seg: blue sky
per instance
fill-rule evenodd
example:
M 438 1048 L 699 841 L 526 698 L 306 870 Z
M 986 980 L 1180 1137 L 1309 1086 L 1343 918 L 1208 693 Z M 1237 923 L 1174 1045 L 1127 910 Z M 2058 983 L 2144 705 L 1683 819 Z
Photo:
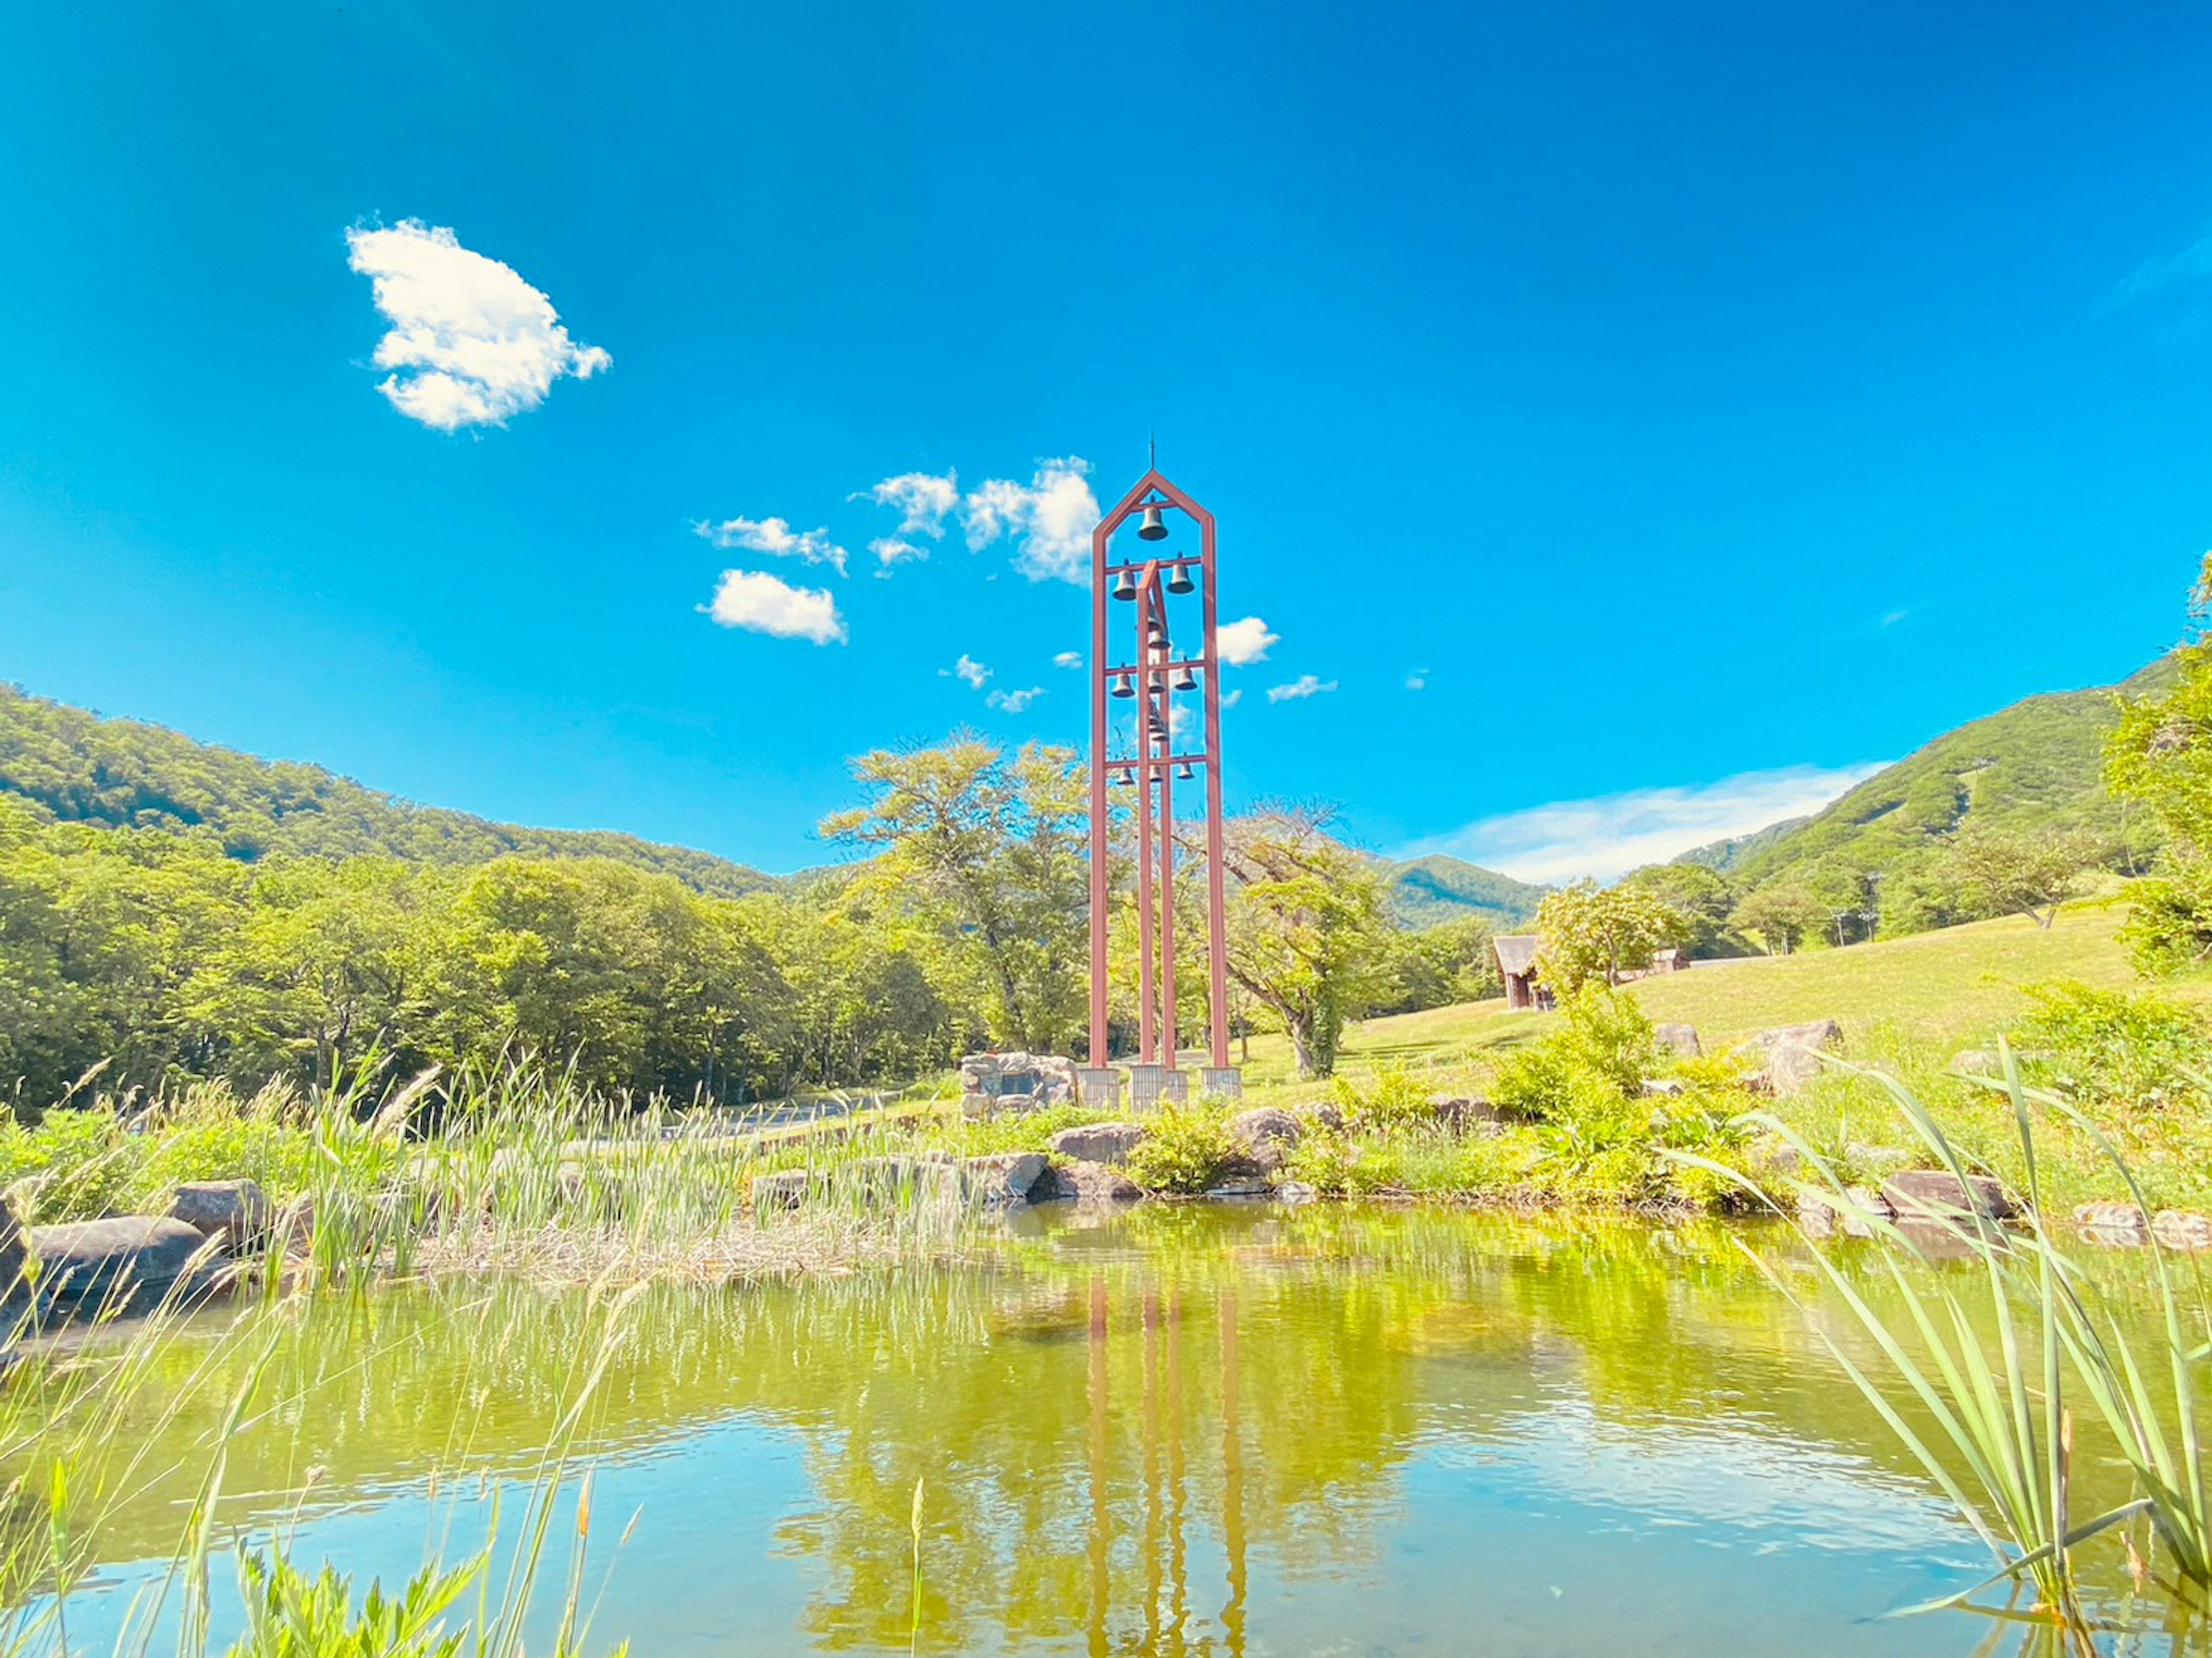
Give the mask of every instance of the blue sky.
M 1543 877 L 1606 867 L 1809 805 L 1863 768 L 2026 693 L 2114 681 L 2171 641 L 2212 523 L 2212 13 L 2199 6 L 827 8 L 216 3 L 194 8 L 15 8 L 0 25 L 0 311 L 11 323 L 0 416 L 0 674 L 33 690 L 504 819 L 630 830 L 783 870 L 823 859 L 811 824 L 850 799 L 846 756 L 970 725 L 1006 738 L 1080 738 L 1086 597 L 1054 572 L 1091 499 L 1110 501 L 1142 472 L 1146 450 L 1220 518 L 1224 613 L 1273 637 L 1224 722 L 1231 797 L 1331 801 L 1372 847 L 1446 847 Z

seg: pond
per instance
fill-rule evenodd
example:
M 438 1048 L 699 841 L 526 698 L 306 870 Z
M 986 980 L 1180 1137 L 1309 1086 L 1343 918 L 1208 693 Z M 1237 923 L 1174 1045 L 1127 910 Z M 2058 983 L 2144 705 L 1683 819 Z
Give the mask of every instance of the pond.
M 1970 1613 L 1883 1616 L 1977 1581 L 1988 1564 L 1792 1309 L 1737 1247 L 1745 1237 L 1788 1266 L 1789 1234 L 1457 1212 L 1245 1206 L 1145 1206 L 1116 1215 L 1038 1218 L 973 1265 L 753 1287 L 655 1288 L 635 1305 L 574 1448 L 592 1472 L 592 1650 L 626 1637 L 640 1658 L 842 1651 L 1001 1654 L 1931 1654 L 2008 1650 L 2014 1636 Z M 605 1320 L 585 1293 L 447 1283 L 315 1301 L 281 1326 L 253 1412 L 229 1436 L 217 1534 L 258 1543 L 283 1530 L 300 1553 L 395 1582 L 431 1555 L 481 1546 L 498 1491 L 511 1544 L 537 1464 Z M 100 1530 L 95 1580 L 69 1605 L 72 1649 L 108 1652 L 134 1597 L 161 1580 L 195 1492 L 191 1476 L 161 1473 Z M 166 1344 L 167 1405 L 138 1424 L 152 1469 L 189 1464 L 223 1409 L 225 1368 L 247 1363 L 228 1313 L 200 1315 Z M 564 1576 L 576 1508 L 572 1479 L 555 1516 L 550 1578 Z M 216 1639 L 237 1628 L 229 1563 L 216 1563 Z M 912 1620 L 917 1482 L 921 1580 L 919 1631 Z

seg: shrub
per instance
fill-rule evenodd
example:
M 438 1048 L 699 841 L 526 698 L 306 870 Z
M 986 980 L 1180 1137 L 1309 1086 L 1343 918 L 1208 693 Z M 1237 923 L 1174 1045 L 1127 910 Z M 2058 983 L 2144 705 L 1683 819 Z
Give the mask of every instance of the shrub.
M 1229 1130 L 1227 1113 L 1218 1106 L 1201 1102 L 1164 1109 L 1148 1123 L 1148 1133 L 1131 1151 L 1127 1163 L 1132 1178 L 1150 1190 L 1182 1195 L 1200 1193 L 1216 1186 L 1243 1154 L 1243 1149 Z
M 1331 1097 L 1352 1127 L 1362 1129 L 1388 1129 L 1408 1127 L 1433 1121 L 1435 1114 L 1429 1089 L 1402 1066 L 1386 1066 L 1376 1071 L 1364 1087 L 1340 1075 L 1331 1083 Z
M 1492 1100 L 1507 1114 L 1541 1120 L 1587 1098 L 1592 1086 L 1601 1086 L 1625 1098 L 1639 1093 L 1644 1081 L 1659 1067 L 1660 1052 L 1652 1023 L 1634 1000 L 1592 984 L 1565 998 L 1557 1023 L 1536 1043 L 1504 1059 L 1492 1083 Z
M 2179 1105 L 2203 1111 L 2212 1101 L 2201 1077 L 2212 1068 L 2212 1037 L 2198 1013 L 2155 993 L 2101 991 L 2076 981 L 2028 987 L 2033 1006 L 2014 1028 L 2013 1042 L 2032 1080 L 2064 1094 L 2094 1113 L 2159 1110 Z

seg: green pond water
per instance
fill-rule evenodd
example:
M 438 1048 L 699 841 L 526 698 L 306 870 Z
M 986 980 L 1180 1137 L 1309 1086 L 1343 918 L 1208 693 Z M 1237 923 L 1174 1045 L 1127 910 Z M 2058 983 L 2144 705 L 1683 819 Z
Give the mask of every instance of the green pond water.
M 640 1658 L 826 1652 L 1028 1654 L 1957 1655 L 2018 1650 L 2018 1631 L 1960 1612 L 1886 1620 L 1882 1614 L 1974 1582 L 1988 1566 L 1794 1310 L 1735 1247 L 1747 1236 L 1788 1266 L 1789 1235 L 1406 1210 L 1147 1206 L 1113 1218 L 1036 1218 L 972 1266 L 758 1287 L 654 1289 L 640 1302 L 575 1449 L 592 1473 L 593 1650 L 626 1637 Z M 453 1283 L 319 1300 L 282 1327 L 255 1412 L 230 1438 L 220 1534 L 258 1542 L 281 1527 L 301 1553 L 389 1581 L 483 1542 L 492 1495 L 504 1490 L 507 1541 L 570 1377 L 603 1321 L 584 1293 Z M 157 1479 L 100 1533 L 97 1576 L 69 1606 L 73 1649 L 106 1652 L 132 1599 L 163 1574 L 193 1492 L 181 1473 Z M 185 1406 L 140 1430 L 157 1439 L 149 1466 L 199 1459 L 241 1351 L 227 1311 L 194 1319 L 161 1356 Z M 2084 1456 L 2081 1513 L 2122 1490 L 2110 1469 Z M 922 1481 L 921 1628 L 911 1630 L 913 1497 Z M 574 1485 L 557 1518 L 548 1587 L 557 1590 L 574 1524 Z M 228 1559 L 216 1564 L 217 1640 L 235 1625 Z M 2120 1651 L 2176 1651 L 2143 1637 Z

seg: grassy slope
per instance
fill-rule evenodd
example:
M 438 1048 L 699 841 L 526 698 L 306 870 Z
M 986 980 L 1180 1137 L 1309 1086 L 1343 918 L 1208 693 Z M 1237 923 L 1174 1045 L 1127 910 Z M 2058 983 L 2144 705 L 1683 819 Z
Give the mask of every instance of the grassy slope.
M 2010 918 L 1844 950 L 1721 963 L 1635 985 L 1632 990 L 1656 1020 L 1692 1023 L 1710 1050 L 1761 1028 L 1832 1017 L 1844 1022 L 1849 1048 L 1860 1053 L 1899 1042 L 1962 1048 L 1987 1042 L 2023 1009 L 2023 984 L 2071 978 L 2108 988 L 2133 985 L 2136 979 L 2115 935 L 2124 910 L 2116 904 L 2072 907 L 2047 933 L 2021 918 Z M 1542 1029 L 1545 1015 L 1509 1012 L 1500 999 L 1366 1021 L 1349 1032 L 1341 1069 L 1353 1076 L 1393 1063 L 1436 1070 L 1441 1079 L 1473 1068 L 1484 1055 Z M 1279 1037 L 1261 1037 L 1252 1042 L 1251 1084 L 1267 1096 L 1315 1091 L 1290 1079 L 1288 1046 Z M 2184 995 L 2212 1001 L 2212 981 L 2179 987 Z

